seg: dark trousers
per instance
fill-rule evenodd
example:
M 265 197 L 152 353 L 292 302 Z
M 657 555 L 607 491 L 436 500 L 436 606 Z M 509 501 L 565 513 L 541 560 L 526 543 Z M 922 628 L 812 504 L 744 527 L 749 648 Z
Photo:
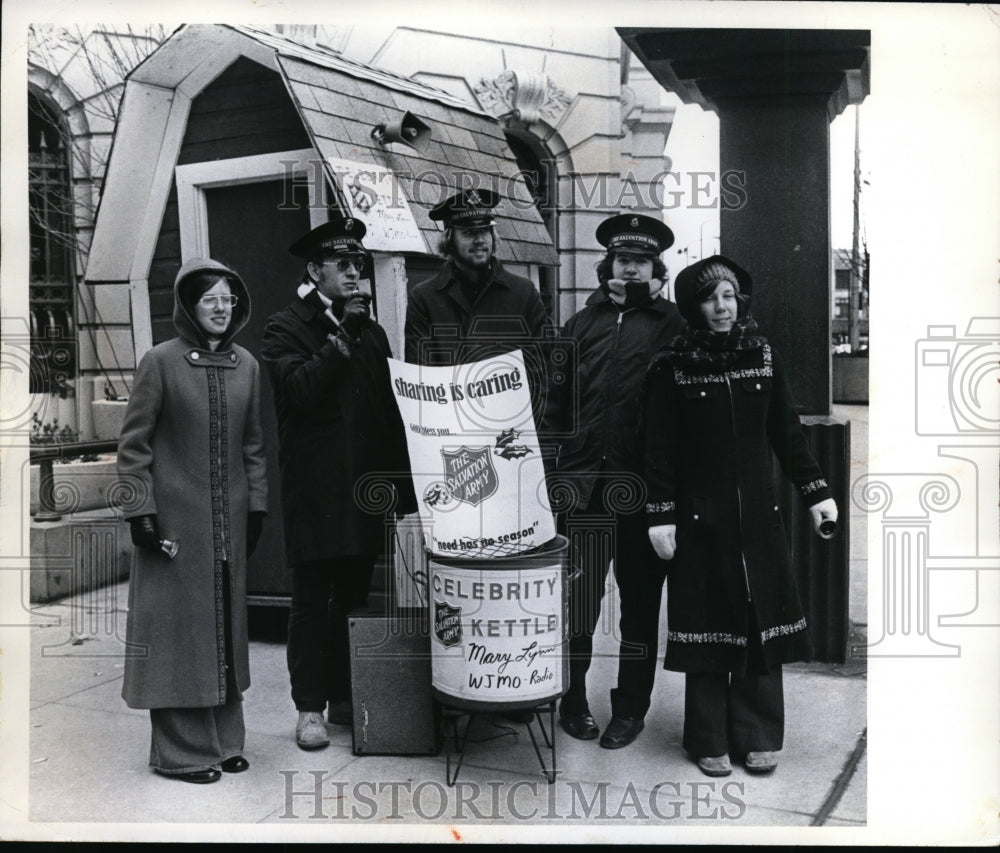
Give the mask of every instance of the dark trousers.
M 776 751 L 782 749 L 784 726 L 783 685 L 781 665 L 773 665 L 769 668 L 765 660 L 754 606 L 747 605 L 748 643 L 746 665 L 743 672 L 688 672 L 685 681 L 685 714 L 683 745 L 688 752 L 697 757 L 717 756 L 728 753 L 738 755 L 758 751 Z
M 738 755 L 753 751 L 769 751 L 782 749 L 784 724 L 782 668 L 778 667 L 768 674 L 747 676 L 724 672 L 687 673 L 685 681 L 685 714 L 683 743 L 684 749 L 696 757 L 717 756 L 729 753 Z
M 593 637 L 599 620 L 609 564 L 612 560 L 620 596 L 619 636 L 620 640 L 617 686 L 611 690 L 612 715 L 642 719 L 648 711 L 657 665 L 658 633 L 661 599 L 667 564 L 658 558 L 649 542 L 644 517 L 640 515 L 621 515 L 609 510 L 605 500 L 605 488 L 598 487 L 593 491 L 585 511 L 576 510 L 560 519 L 561 532 L 569 538 L 573 575 L 569 587 L 569 688 L 561 704 L 563 711 L 580 714 L 588 709 L 586 678 L 592 659 Z
M 350 613 L 366 605 L 375 561 L 374 555 L 362 555 L 309 562 L 293 567 L 293 588 L 288 634 L 287 660 L 290 677 L 292 698 L 298 711 L 324 711 L 327 701 L 350 699 L 349 644 L 347 618 Z

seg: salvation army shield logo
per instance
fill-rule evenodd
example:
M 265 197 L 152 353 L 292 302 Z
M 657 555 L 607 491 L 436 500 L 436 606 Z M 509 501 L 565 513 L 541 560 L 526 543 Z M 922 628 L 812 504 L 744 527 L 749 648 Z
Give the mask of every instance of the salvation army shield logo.
M 435 600 L 434 632 L 438 640 L 446 647 L 458 645 L 462 639 L 462 633 L 461 618 L 462 608 L 453 606 L 447 603 Z
M 445 481 L 454 499 L 476 506 L 494 494 L 498 488 L 498 477 L 492 461 L 489 447 L 472 448 L 464 445 L 454 450 L 440 449 L 444 467 Z

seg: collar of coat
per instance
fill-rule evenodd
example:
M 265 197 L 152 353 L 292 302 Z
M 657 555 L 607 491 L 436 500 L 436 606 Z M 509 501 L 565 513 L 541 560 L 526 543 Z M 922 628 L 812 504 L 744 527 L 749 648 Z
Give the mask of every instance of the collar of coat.
M 484 288 L 496 283 L 506 288 L 510 287 L 511 283 L 515 280 L 515 276 L 505 270 L 496 257 L 490 259 L 490 266 L 491 274 L 485 283 Z M 442 273 L 435 284 L 435 288 L 440 291 L 447 289 L 452 285 L 460 282 L 458 269 L 452 260 L 447 260 L 442 269 Z
M 319 314 L 330 324 L 335 332 L 341 326 L 340 322 L 332 310 L 332 301 L 323 295 L 313 283 L 303 281 L 297 289 L 297 295 L 300 301 L 298 304 L 313 309 L 310 318 Z
M 195 347 L 185 352 L 184 357 L 188 364 L 194 367 L 214 367 L 234 369 L 238 366 L 241 360 L 235 349 L 230 347 L 224 350 L 217 350 L 213 351 L 208 349 Z
M 588 306 L 595 306 L 605 304 L 616 311 L 621 310 L 619 306 L 611 300 L 605 290 L 599 287 L 588 297 L 585 304 Z M 663 296 L 662 289 L 653 299 L 651 303 L 642 307 L 647 310 L 651 310 L 660 313 L 667 313 L 674 304 Z

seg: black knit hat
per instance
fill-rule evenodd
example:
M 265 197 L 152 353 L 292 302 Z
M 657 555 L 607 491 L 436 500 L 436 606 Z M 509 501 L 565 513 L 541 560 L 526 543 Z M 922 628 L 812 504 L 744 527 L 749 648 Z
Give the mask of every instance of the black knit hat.
M 744 300 L 748 300 L 752 292 L 753 280 L 749 273 L 733 261 L 721 255 L 713 255 L 684 268 L 677 276 L 674 282 L 674 299 L 680 312 L 689 322 L 697 325 L 700 319 L 699 309 L 700 297 L 704 290 L 721 280 L 731 281 Z

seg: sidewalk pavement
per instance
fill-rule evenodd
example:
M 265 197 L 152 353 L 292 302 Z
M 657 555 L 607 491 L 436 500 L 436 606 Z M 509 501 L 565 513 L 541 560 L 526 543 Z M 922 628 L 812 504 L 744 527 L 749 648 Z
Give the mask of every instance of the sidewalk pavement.
M 120 697 L 128 582 L 36 607 L 32 614 L 29 816 L 32 822 L 48 823 L 207 824 L 275 824 L 291 842 L 299 831 L 338 823 L 335 841 L 355 837 L 387 841 L 391 832 L 414 831 L 424 840 L 456 840 L 485 831 L 516 839 L 516 826 L 539 832 L 585 827 L 587 840 L 622 840 L 634 830 L 653 834 L 630 837 L 650 841 L 683 827 L 863 827 L 866 823 L 866 670 L 863 651 L 843 665 L 797 664 L 785 668 L 786 739 L 778 769 L 768 776 L 752 775 L 736 764 L 730 777 L 715 780 L 702 775 L 682 750 L 683 675 L 660 670 L 644 732 L 631 746 L 614 751 L 555 732 L 558 779 L 548 786 L 526 726 L 487 715 L 477 716 L 456 787 L 446 786 L 445 751 L 433 756 L 354 756 L 350 727 L 330 726 L 331 746 L 318 752 L 299 751 L 294 740 L 295 709 L 289 696 L 284 643 L 255 639 L 250 648 L 252 686 L 245 695 L 248 771 L 205 786 L 164 779 L 148 769 L 149 713 L 128 709 Z M 592 710 L 602 728 L 611 716 L 608 690 L 615 681 L 617 648 L 610 622 L 601 617 L 588 684 Z M 865 643 L 866 584 L 865 517 L 852 507 L 850 615 L 854 643 Z M 867 406 L 836 406 L 834 414 L 852 419 L 852 483 L 867 462 Z M 604 611 L 617 613 L 612 578 Z

